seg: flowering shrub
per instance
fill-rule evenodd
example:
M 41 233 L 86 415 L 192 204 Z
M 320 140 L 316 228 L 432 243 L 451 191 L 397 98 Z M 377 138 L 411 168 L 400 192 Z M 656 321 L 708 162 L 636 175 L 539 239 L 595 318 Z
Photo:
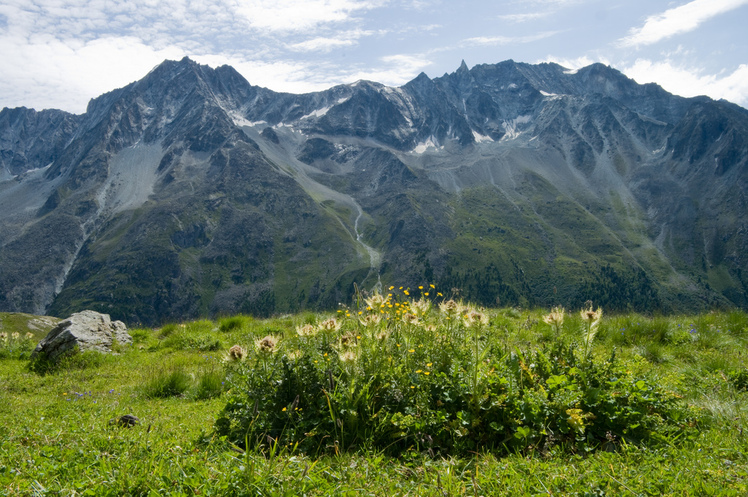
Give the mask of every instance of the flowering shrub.
M 14 332 L 10 333 L 6 332 L 0 332 L 0 359 L 11 358 L 22 358 L 32 351 L 36 345 L 33 334 L 29 332 L 24 335 L 18 332 Z
M 464 453 L 480 450 L 585 450 L 614 446 L 624 440 L 631 443 L 656 442 L 686 428 L 689 414 L 674 394 L 661 390 L 652 379 L 634 376 L 611 354 L 604 360 L 596 360 L 589 350 L 602 312 L 590 310 L 578 344 L 549 343 L 536 350 L 506 349 L 488 312 L 449 300 L 430 305 L 428 289 L 421 289 L 421 299 L 411 300 L 407 288 L 396 294 L 370 296 L 360 308 L 342 310 L 338 318 L 300 327 L 275 341 L 271 349 L 258 341 L 246 361 L 227 363 L 227 381 L 231 386 L 229 399 L 216 424 L 216 431 L 238 445 L 254 447 L 285 445 L 307 453 L 335 452 L 358 448 L 370 448 L 396 454 L 413 449 L 435 453 Z M 563 318 L 553 320 L 553 326 L 561 326 Z

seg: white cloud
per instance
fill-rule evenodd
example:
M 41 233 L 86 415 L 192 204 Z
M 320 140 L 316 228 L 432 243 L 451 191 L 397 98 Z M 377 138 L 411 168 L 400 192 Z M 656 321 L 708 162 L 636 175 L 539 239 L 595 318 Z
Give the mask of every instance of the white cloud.
M 239 55 L 234 57 L 225 55 L 203 55 L 190 57 L 200 63 L 215 67 L 222 65 L 228 65 L 234 68 L 252 85 L 268 88 L 274 91 L 294 93 L 304 93 L 324 90 L 331 86 L 330 80 L 325 78 L 330 69 L 318 63 L 294 62 L 280 60 L 274 61 L 248 60 Z
M 512 23 L 521 23 L 531 21 L 547 17 L 553 13 L 549 11 L 546 12 L 539 12 L 519 14 L 513 14 L 499 15 L 498 19 Z
M 505 36 L 477 37 L 469 38 L 462 41 L 461 46 L 492 46 L 529 43 L 541 40 L 558 34 L 561 31 L 548 31 L 532 35 L 515 37 Z
M 555 63 L 565 68 L 575 71 L 583 67 L 589 66 L 594 63 L 599 62 L 609 65 L 609 63 L 605 58 L 601 58 L 594 60 L 587 56 L 583 56 L 576 58 L 568 59 L 570 58 L 561 58 L 548 55 L 547 57 L 536 62 L 540 63 L 544 62 L 551 63 Z
M 361 70 L 356 70 L 349 72 L 345 79 L 348 81 L 367 80 L 374 81 L 390 86 L 400 86 L 411 80 L 433 63 L 424 55 L 418 54 L 414 55 L 400 54 L 381 57 L 380 60 L 384 63 L 384 67 Z
M 627 37 L 619 40 L 619 44 L 624 47 L 635 47 L 653 44 L 670 37 L 696 29 L 699 25 L 713 17 L 735 9 L 744 5 L 748 4 L 748 0 L 693 0 L 687 4 L 667 10 L 663 13 L 648 17 L 642 27 L 632 29 Z
M 337 48 L 356 45 L 358 40 L 363 37 L 372 35 L 377 33 L 373 31 L 355 30 L 338 33 L 335 37 L 318 37 L 298 43 L 287 45 L 288 48 L 294 51 L 305 52 L 328 52 Z
M 38 109 L 47 108 L 56 108 L 78 113 L 84 112 L 88 102 L 92 98 L 141 78 L 150 70 L 166 58 L 177 59 L 185 55 L 181 50 L 173 48 L 158 50 L 145 45 L 137 39 L 129 37 L 110 37 L 86 42 L 64 43 L 50 36 L 34 36 L 32 43 L 20 44 L 6 37 L 0 38 L 0 53 L 4 53 L 4 69 L 0 75 L 0 92 L 6 106 L 26 106 Z
M 379 6 L 383 2 L 368 0 L 251 0 L 240 2 L 237 6 L 237 12 L 244 17 L 253 28 L 275 31 L 302 31 L 312 29 L 324 24 L 337 23 L 349 20 L 356 12 L 370 10 Z
M 674 65 L 669 61 L 654 62 L 646 59 L 638 59 L 634 64 L 627 68 L 622 69 L 623 73 L 632 78 L 641 84 L 655 82 L 671 93 L 687 97 L 706 95 L 716 99 L 724 99 L 748 108 L 748 64 L 742 64 L 730 73 L 724 71 L 719 74 L 705 74 L 699 69 L 679 67 Z

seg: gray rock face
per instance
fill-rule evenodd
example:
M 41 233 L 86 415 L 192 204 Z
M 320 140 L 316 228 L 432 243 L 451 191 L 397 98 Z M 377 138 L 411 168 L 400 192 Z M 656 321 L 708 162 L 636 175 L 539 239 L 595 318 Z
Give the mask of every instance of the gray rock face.
M 42 352 L 50 360 L 54 360 L 77 347 L 79 351 L 95 350 L 105 353 L 111 353 L 111 348 L 114 341 L 125 344 L 132 344 L 132 338 L 128 333 L 125 324 L 120 321 L 111 321 L 110 316 L 89 310 L 74 314 L 62 321 L 43 339 L 39 343 L 31 355 L 32 359 Z
M 656 85 L 642 85 L 599 63 L 573 72 L 555 64 L 531 65 L 510 61 L 459 68 L 456 72 L 432 79 L 423 74 L 398 89 L 364 81 L 298 96 L 253 86 L 229 66 L 212 69 L 186 59 L 162 63 L 141 80 L 92 100 L 83 116 L 19 108 L 0 111 L 0 310 L 66 316 L 84 306 L 106 310 L 116 319 L 148 325 L 212 315 L 250 314 L 260 316 L 311 309 L 331 309 L 352 298 L 353 284 L 366 289 L 383 283 L 414 288 L 432 280 L 440 290 L 460 289 L 462 297 L 482 305 L 581 306 L 589 299 L 609 310 L 689 312 L 716 307 L 748 306 L 748 110 L 720 100 L 675 97 Z

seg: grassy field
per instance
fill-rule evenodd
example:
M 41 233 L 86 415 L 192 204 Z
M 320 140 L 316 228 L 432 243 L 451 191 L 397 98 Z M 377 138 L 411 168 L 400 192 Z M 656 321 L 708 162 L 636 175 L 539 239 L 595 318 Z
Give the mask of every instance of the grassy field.
M 310 313 L 262 320 L 244 316 L 171 324 L 158 329 L 130 329 L 134 344 L 117 348 L 118 355 L 78 354 L 53 367 L 28 361 L 29 352 L 46 331 L 15 315 L 0 315 L 0 495 L 740 495 L 748 494 L 748 444 L 745 439 L 748 375 L 745 361 L 748 315 L 737 311 L 688 316 L 599 315 L 597 309 L 558 310 L 480 309 L 449 303 L 433 289 L 395 289 L 328 315 Z M 115 422 L 125 413 L 137 416 L 141 422 L 130 429 Z

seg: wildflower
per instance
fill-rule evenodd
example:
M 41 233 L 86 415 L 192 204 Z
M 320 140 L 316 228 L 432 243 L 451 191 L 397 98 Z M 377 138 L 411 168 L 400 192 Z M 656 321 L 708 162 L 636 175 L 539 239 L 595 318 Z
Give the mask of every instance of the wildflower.
M 557 333 L 563 324 L 565 311 L 564 307 L 558 306 L 553 308 L 549 314 L 543 317 L 543 321 L 547 324 L 551 325 Z
M 410 313 L 407 313 L 403 314 L 402 319 L 406 324 L 415 325 L 419 324 L 419 317 L 414 314 Z
M 359 321 L 362 325 L 366 327 L 371 326 L 376 326 L 381 320 L 381 319 L 380 315 L 376 314 L 371 314 L 359 319 Z
M 428 312 L 431 306 L 431 302 L 427 300 L 422 298 L 417 301 L 413 302 L 412 307 L 416 313 L 422 315 Z
M 356 344 L 355 334 L 351 332 L 348 332 L 340 337 L 340 345 L 344 347 L 347 346 L 355 346 Z
M 3 332 L 0 332 L 0 340 L 4 340 L 3 341 L 7 340 L 7 333 Z
M 26 339 L 30 340 L 34 338 L 34 337 L 33 333 L 29 332 L 28 333 L 27 332 L 25 336 L 26 338 Z
M 297 327 L 296 330 L 297 334 L 301 336 L 314 336 L 318 330 L 313 326 L 309 324 L 308 324 L 306 325 Z
M 333 317 L 319 324 L 319 329 L 323 331 L 338 331 L 343 324 Z
M 466 327 L 479 326 L 486 326 L 489 322 L 488 316 L 485 313 L 477 311 L 473 309 L 468 309 L 463 317 L 463 321 Z
M 350 349 L 338 354 L 339 355 L 339 359 L 343 362 L 347 363 L 350 362 L 355 362 L 358 358 L 358 353 L 354 350 Z
M 376 293 L 370 297 L 365 299 L 366 304 L 371 308 L 381 307 L 385 302 L 384 298 L 380 293 Z
M 440 311 L 450 316 L 452 316 L 462 311 L 462 305 L 458 303 L 451 299 L 439 304 Z
M 582 319 L 586 324 L 586 330 L 584 338 L 585 349 L 584 354 L 585 358 L 588 357 L 590 346 L 596 335 L 598 326 L 602 317 L 602 310 L 599 306 L 596 312 L 593 310 L 592 301 L 587 302 L 588 307 L 580 312 Z
M 268 335 L 255 343 L 260 352 L 267 354 L 274 353 L 277 349 L 278 339 L 272 335 Z
M 247 353 L 245 349 L 239 345 L 234 345 L 229 349 L 228 354 L 230 360 L 235 361 L 241 361 L 245 358 Z
M 389 331 L 385 329 L 381 331 L 375 335 L 376 339 L 381 341 L 386 339 L 389 335 Z
M 593 309 L 592 302 L 588 300 L 588 308 L 580 310 L 580 315 L 582 319 L 593 326 L 596 326 L 599 322 L 602 316 L 602 310 L 599 306 L 596 312 Z
M 14 340 L 18 340 L 20 337 L 20 333 L 18 332 L 14 332 L 13 334 L 12 332 L 12 337 Z

